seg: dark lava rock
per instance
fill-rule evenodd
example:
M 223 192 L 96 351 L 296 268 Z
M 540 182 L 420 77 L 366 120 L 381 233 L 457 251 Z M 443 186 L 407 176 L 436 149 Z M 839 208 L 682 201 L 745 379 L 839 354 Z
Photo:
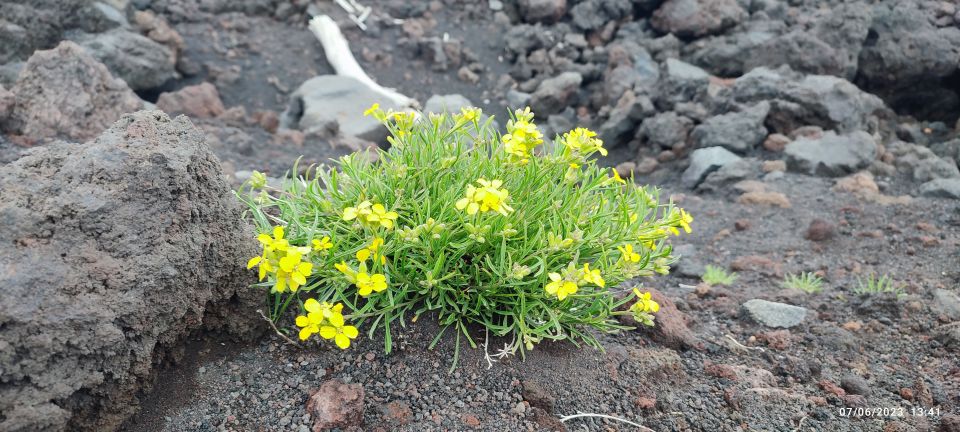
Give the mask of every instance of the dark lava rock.
M 224 180 L 218 159 L 205 146 L 203 136 L 184 116 L 173 120 L 157 110 L 126 115 L 98 138 L 84 145 L 61 143 L 37 148 L 0 169 L 0 234 L 11 243 L 0 255 L 0 282 L 5 288 L 0 301 L 0 380 L 6 384 L 0 388 L 1 431 L 112 430 L 137 409 L 139 392 L 152 383 L 153 366 L 165 360 L 189 333 L 202 327 L 248 333 L 258 321 L 251 307 L 260 303 L 259 294 L 247 287 L 256 280 L 242 267 L 245 259 L 258 253 L 255 240 Z
M 660 89 L 658 101 L 658 105 L 671 109 L 676 103 L 698 101 L 706 96 L 711 76 L 701 68 L 682 61 L 671 58 L 665 61 L 661 75 Z
M 869 6 L 859 2 L 850 2 L 822 12 L 809 29 L 801 27 L 771 39 L 750 49 L 744 57 L 744 70 L 748 70 L 761 66 L 775 67 L 786 64 L 796 71 L 812 74 L 835 75 L 852 81 L 857 74 L 858 58 L 867 36 L 871 19 Z
M 874 130 L 879 119 L 891 115 L 881 99 L 863 91 L 853 84 L 841 78 L 825 75 L 801 75 L 784 66 L 777 69 L 759 67 L 736 79 L 732 89 L 734 100 L 741 103 L 753 103 L 765 100 L 770 101 L 771 108 L 765 123 L 775 131 L 786 135 L 801 127 L 811 125 L 840 132 Z
M 598 29 L 610 22 L 618 20 L 630 14 L 633 7 L 631 0 L 586 0 L 580 2 L 573 7 L 570 12 L 573 24 L 584 30 L 593 30 Z
M 668 149 L 678 144 L 685 144 L 689 134 L 693 127 L 693 121 L 672 111 L 668 111 L 647 117 L 642 121 L 638 134 L 641 139 L 652 146 Z
M 770 109 L 769 103 L 761 102 L 741 112 L 731 112 L 710 118 L 694 129 L 691 136 L 698 148 L 720 146 L 735 152 L 743 153 L 753 149 L 761 144 L 767 136 L 767 129 L 763 124 Z
M 567 0 L 520 0 L 518 4 L 521 14 L 526 22 L 541 22 L 552 23 L 562 18 L 566 11 L 567 7 Z
M 727 166 L 742 160 L 740 157 L 721 147 L 709 147 L 695 150 L 690 157 L 690 163 L 688 167 L 682 175 L 681 180 L 684 186 L 691 188 L 695 188 L 699 185 L 706 179 L 708 175 Z
M 939 427 L 938 432 L 960 432 L 960 415 L 952 414 L 947 414 L 941 418 Z
M 144 90 L 156 88 L 177 76 L 175 71 L 176 57 L 172 50 L 142 35 L 121 29 L 115 29 L 108 32 L 97 34 L 82 34 L 72 38 L 95 58 L 106 66 L 116 76 L 124 80 L 132 90 Z
M 582 75 L 576 72 L 564 72 L 557 76 L 544 80 L 533 93 L 530 101 L 530 105 L 535 114 L 543 117 L 560 112 L 570 104 L 576 94 L 583 79 Z
M 122 114 L 142 109 L 143 103 L 121 79 L 114 78 L 103 64 L 99 63 L 82 48 L 73 42 L 65 41 L 54 49 L 36 52 L 28 61 L 11 91 L 17 96 L 10 123 L 4 126 L 6 130 L 36 138 L 58 137 L 81 141 L 92 138 L 118 120 Z
M 868 382 L 863 378 L 857 375 L 851 374 L 842 376 L 840 384 L 841 386 L 847 393 L 856 395 L 869 396 L 871 392 L 871 389 Z
M 549 413 L 554 413 L 555 397 L 535 381 L 525 380 L 522 383 L 522 395 L 524 400 L 528 402 L 530 406 L 540 408 Z
M 877 153 L 877 147 L 872 137 L 868 133 L 860 131 L 845 135 L 837 135 L 831 131 L 816 139 L 800 138 L 787 145 L 785 149 L 786 161 L 789 169 L 813 175 L 836 177 L 853 173 L 868 166 L 875 158 Z
M 956 108 L 960 100 L 953 91 L 944 91 L 940 80 L 951 76 L 957 71 L 960 54 L 960 28 L 953 26 L 938 27 L 934 23 L 934 8 L 921 7 L 917 2 L 878 2 L 873 7 L 869 34 L 859 57 L 859 73 L 867 88 L 883 94 L 895 108 L 916 112 L 924 117 L 936 116 L 937 112 Z
M 921 185 L 920 190 L 920 195 L 928 197 L 934 197 L 960 199 L 960 179 L 956 178 L 951 178 L 949 179 L 938 179 L 932 180 Z

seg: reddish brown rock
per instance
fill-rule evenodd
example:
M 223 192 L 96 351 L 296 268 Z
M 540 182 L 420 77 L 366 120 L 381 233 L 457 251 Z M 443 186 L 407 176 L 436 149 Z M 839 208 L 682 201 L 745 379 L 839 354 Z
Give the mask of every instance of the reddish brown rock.
M 805 234 L 805 239 L 813 241 L 824 241 L 833 237 L 835 229 L 833 224 L 822 219 L 817 218 L 817 219 L 812 220 Z
M 151 11 L 136 11 L 134 14 L 134 21 L 140 29 L 141 32 L 150 39 L 171 49 L 173 56 L 173 62 L 176 63 L 179 53 L 183 51 L 184 45 L 184 41 L 180 34 L 174 30 L 162 16 L 158 16 Z
M 650 157 L 643 157 L 640 161 L 636 166 L 635 172 L 644 175 L 649 174 L 655 171 L 659 167 L 659 163 L 656 158 Z
M 642 331 L 646 332 L 653 339 L 671 348 L 678 349 L 686 349 L 690 348 L 703 349 L 703 344 L 690 330 L 687 325 L 689 318 L 677 309 L 676 304 L 668 297 L 655 289 L 647 288 L 651 295 L 651 299 L 655 301 L 660 305 L 660 310 L 655 314 L 655 327 L 640 326 Z
M 59 137 L 77 141 L 84 141 L 95 137 L 119 119 L 122 114 L 137 111 L 143 107 L 143 103 L 121 79 L 113 77 L 104 65 L 96 60 L 81 47 L 71 41 L 64 41 L 54 49 L 36 51 L 23 68 L 12 91 L 16 96 L 12 114 L 4 129 L 33 138 L 48 138 Z
M 258 111 L 253 114 L 253 118 L 259 126 L 268 132 L 272 133 L 276 133 L 279 127 L 279 118 L 276 112 L 272 111 Z
M 830 394 L 840 397 L 846 396 L 846 392 L 841 387 L 834 383 L 828 380 L 824 379 L 818 383 L 821 389 Z
M 465 425 L 475 428 L 480 426 L 480 421 L 477 416 L 471 413 L 467 413 L 462 416 L 462 420 Z
M 777 133 L 769 135 L 763 142 L 763 147 L 768 150 L 774 152 L 782 152 L 785 148 L 791 141 L 787 136 Z
M 750 205 L 758 205 L 775 206 L 783 208 L 790 208 L 791 204 L 788 198 L 783 194 L 778 192 L 764 191 L 754 191 L 745 193 L 736 199 L 738 203 Z
M 782 267 L 781 263 L 773 261 L 772 259 L 756 255 L 749 255 L 747 256 L 742 256 L 737 258 L 730 264 L 730 268 L 735 271 L 755 271 L 770 275 L 778 276 L 782 275 Z
M 763 332 L 758 334 L 757 338 L 765 343 L 772 348 L 779 350 L 784 350 L 788 348 L 792 345 L 792 339 L 790 330 L 779 330 Z
M 404 401 L 394 401 L 384 405 L 382 410 L 384 419 L 391 423 L 399 425 L 404 425 L 409 423 L 412 416 L 412 411 L 408 402 Z
M 319 432 L 335 428 L 343 428 L 362 425 L 363 420 L 364 390 L 361 385 L 344 383 L 338 380 L 327 380 L 319 388 L 311 392 L 306 405 L 306 411 L 313 419 L 313 432 Z
M 225 109 L 215 85 L 209 83 L 202 84 L 185 87 L 175 92 L 163 93 L 158 97 L 157 107 L 170 114 L 185 114 L 192 117 L 201 118 L 211 118 L 216 117 L 224 113 Z
M 635 402 L 636 406 L 642 409 L 646 410 L 650 410 L 656 407 L 656 398 L 642 396 L 637 398 Z
M 781 160 L 772 160 L 770 161 L 764 161 L 762 164 L 762 168 L 763 172 L 767 173 L 772 172 L 785 172 L 787 168 L 785 161 Z

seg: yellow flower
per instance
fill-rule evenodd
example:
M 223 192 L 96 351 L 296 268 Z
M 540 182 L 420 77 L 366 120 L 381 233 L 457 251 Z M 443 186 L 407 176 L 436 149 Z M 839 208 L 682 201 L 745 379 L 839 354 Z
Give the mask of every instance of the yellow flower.
M 616 169 L 611 169 L 612 175 L 613 180 L 621 184 L 626 184 L 626 181 L 621 177 Z
M 359 218 L 357 217 L 365 216 L 370 213 L 370 208 L 373 204 L 369 201 L 363 201 L 355 207 L 346 207 L 343 212 L 343 216 L 342 217 L 344 221 L 349 221 Z
M 379 248 L 383 245 L 384 241 L 383 238 L 378 237 L 374 237 L 370 245 L 363 249 L 359 250 L 356 254 L 357 259 L 362 263 L 364 262 L 372 256 L 374 261 L 380 261 L 381 265 L 386 265 L 386 259 L 384 255 L 379 254 Z
M 479 119 L 481 113 L 480 109 L 472 107 L 463 107 L 458 120 L 464 123 L 473 122 Z
M 479 212 L 495 211 L 505 216 L 514 209 L 507 204 L 509 197 L 507 189 L 501 187 L 503 182 L 499 180 L 495 180 L 489 181 L 481 178 L 476 181 L 481 186 L 478 188 L 468 184 L 465 197 L 459 200 L 455 205 L 458 210 L 466 210 L 467 214 L 473 215 Z
M 307 284 L 306 278 L 311 274 L 313 265 L 311 262 L 302 262 L 302 255 L 299 251 L 291 250 L 282 258 L 278 262 L 278 268 L 276 272 L 277 278 L 274 288 L 277 292 L 284 293 L 288 287 L 291 292 L 296 292 L 300 286 Z
M 321 325 L 323 321 L 323 315 L 313 312 L 308 312 L 307 315 L 300 315 L 296 317 L 295 322 L 296 325 L 301 328 L 299 335 L 300 340 L 307 340 L 312 334 L 319 333 Z
M 621 259 L 626 262 L 633 263 L 639 263 L 641 257 L 638 253 L 634 252 L 633 248 L 631 244 L 625 244 L 627 245 L 617 247 L 621 254 Z
M 334 267 L 339 271 L 345 275 L 347 279 L 350 283 L 356 283 L 357 272 L 344 261 L 341 261 L 341 263 L 335 264 Z
M 548 244 L 548 248 L 552 250 L 560 250 L 565 249 L 573 245 L 574 240 L 570 238 L 565 238 L 559 235 L 552 232 L 548 232 L 547 235 Z
M 327 320 L 327 324 L 319 328 L 319 335 L 325 339 L 333 339 L 340 349 L 345 349 L 349 347 L 352 339 L 354 339 L 358 336 L 358 332 L 357 328 L 353 326 L 345 325 L 343 315 L 333 315 Z
M 577 283 L 563 277 L 558 273 L 549 273 L 548 276 L 551 281 L 545 287 L 546 292 L 552 295 L 556 295 L 559 300 L 563 300 L 572 294 L 576 293 L 578 289 Z
M 374 204 L 367 200 L 362 202 L 355 207 L 348 207 L 344 209 L 342 217 L 344 221 L 350 221 L 356 219 L 369 226 L 382 226 L 388 229 L 392 229 L 396 220 L 398 217 L 398 213 L 391 211 L 387 211 L 385 207 L 381 204 Z
M 532 121 L 534 115 L 530 112 L 530 108 L 528 107 L 523 110 L 515 110 L 515 119 L 509 120 L 506 127 L 508 133 L 502 136 L 501 140 L 504 146 L 504 150 L 514 158 L 522 163 L 526 163 L 534 148 L 542 143 L 542 134 Z
M 289 246 L 288 240 L 284 239 L 284 228 L 281 226 L 276 226 L 273 230 L 273 238 L 266 234 L 259 234 L 256 239 L 264 246 L 264 250 L 268 252 L 279 251 L 286 251 Z
M 636 288 L 633 289 L 634 294 L 638 297 L 637 302 L 631 307 L 644 312 L 648 312 L 655 313 L 659 311 L 660 305 L 655 301 L 651 299 L 651 293 L 649 292 L 642 293 Z
M 380 106 L 379 103 L 373 103 L 368 109 L 364 111 L 363 115 L 365 116 L 369 116 L 374 114 L 375 113 L 380 110 Z
M 394 225 L 394 221 L 398 218 L 398 213 L 391 211 L 387 211 L 383 205 L 379 204 L 374 204 L 371 210 L 372 210 L 371 214 L 367 216 L 367 221 L 372 224 L 378 223 L 382 226 L 388 229 L 392 229 Z
M 249 178 L 248 182 L 251 188 L 255 189 L 259 189 L 264 187 L 267 183 L 267 179 L 266 175 L 261 172 L 254 170 L 251 174 L 250 178 Z
M 686 233 L 691 233 L 691 228 L 689 224 L 693 222 L 693 217 L 689 214 L 683 209 L 680 209 L 680 215 L 679 226 L 683 228 Z
M 635 320 L 640 323 L 647 326 L 654 326 L 654 318 L 653 314 L 659 311 L 660 305 L 655 301 L 651 299 L 651 293 L 649 292 L 642 293 L 635 287 L 632 292 L 637 296 L 637 301 L 629 308 Z
M 608 153 L 602 146 L 602 141 L 596 137 L 596 133 L 586 128 L 579 127 L 563 135 L 563 144 L 576 155 L 582 156 L 586 156 L 594 152 L 598 152 L 605 157 Z
M 251 269 L 255 266 L 258 266 L 258 277 L 261 282 L 268 273 L 276 272 L 276 268 L 271 263 L 270 257 L 265 251 L 263 256 L 256 256 L 250 259 L 247 263 L 247 270 Z
M 383 292 L 387 287 L 385 276 L 382 274 L 375 273 L 371 275 L 363 271 L 356 274 L 356 287 L 357 285 L 359 295 L 365 297 L 374 292 Z
M 312 242 L 314 252 L 315 251 L 323 251 L 331 249 L 333 246 L 329 236 L 325 236 L 320 239 L 314 239 Z
M 585 263 L 583 269 L 581 270 L 581 274 L 580 278 L 584 281 L 601 287 L 605 287 L 605 282 L 601 275 L 599 270 L 596 269 L 592 270 L 589 267 L 589 263 Z
M 328 319 L 335 315 L 342 315 L 343 305 L 339 303 L 335 305 L 327 302 L 319 302 L 315 299 L 312 298 L 305 301 L 304 306 L 305 310 L 311 313 L 317 313 L 324 319 Z

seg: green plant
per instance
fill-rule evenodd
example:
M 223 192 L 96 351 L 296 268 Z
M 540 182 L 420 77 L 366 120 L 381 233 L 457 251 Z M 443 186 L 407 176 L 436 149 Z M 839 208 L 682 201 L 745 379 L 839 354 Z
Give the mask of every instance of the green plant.
M 737 273 L 733 272 L 728 272 L 720 267 L 706 264 L 704 273 L 701 278 L 704 283 L 711 286 L 718 285 L 724 285 L 728 286 L 733 284 L 737 278 Z
M 878 294 L 891 293 L 895 294 L 898 298 L 906 294 L 902 285 L 896 282 L 886 275 L 877 276 L 876 274 L 871 274 L 863 278 L 857 277 L 857 286 L 854 290 L 854 293 L 860 295 L 874 295 Z
M 785 288 L 799 290 L 808 293 L 818 293 L 822 291 L 823 279 L 810 272 L 801 272 L 799 275 L 790 273 L 787 273 L 781 285 Z
M 382 329 L 388 353 L 392 347 L 392 329 L 429 313 L 436 316 L 444 330 L 451 328 L 475 347 L 468 325 L 480 325 L 491 334 L 513 338 L 508 351 L 529 349 L 542 340 L 567 340 L 600 347 L 592 330 L 607 332 L 626 328 L 613 315 L 631 314 L 642 324 L 651 325 L 658 306 L 647 294 L 634 289 L 635 296 L 624 296 L 611 289 L 629 278 L 666 274 L 674 260 L 667 236 L 690 230 L 691 215 L 671 204 L 660 204 L 657 190 L 622 180 L 614 171 L 597 166 L 590 155 L 605 151 L 593 132 L 580 128 L 558 137 L 551 151 L 534 151 L 543 142 L 529 109 L 516 111 L 506 126 L 509 133 L 501 137 L 475 109 L 463 109 L 459 114 L 419 116 L 413 113 L 385 112 L 375 106 L 367 111 L 390 129 L 391 150 L 379 151 L 376 163 L 360 153 L 344 157 L 332 168 L 309 169 L 306 176 L 287 180 L 280 190 L 253 191 L 264 183 L 249 184 L 237 195 L 246 202 L 259 229 L 263 252 L 249 261 L 248 268 L 259 267 L 260 287 L 270 290 L 271 319 L 279 321 L 290 304 L 301 312 L 295 320 L 302 340 L 317 334 L 345 349 L 358 332 L 348 321 L 372 334 Z M 620 307 L 632 300 L 636 302 L 626 311 Z

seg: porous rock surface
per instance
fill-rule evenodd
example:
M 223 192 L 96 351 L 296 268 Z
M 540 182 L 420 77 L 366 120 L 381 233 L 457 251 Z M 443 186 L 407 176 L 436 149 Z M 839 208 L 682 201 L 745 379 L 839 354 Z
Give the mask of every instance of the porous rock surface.
M 115 122 L 122 114 L 142 109 L 143 103 L 124 81 L 111 75 L 107 68 L 74 42 L 63 41 L 55 49 L 36 51 L 27 62 L 11 90 L 16 96 L 11 119 L 3 126 L 7 130 L 34 138 L 62 138 L 80 141 L 91 139 Z
M 184 117 L 172 119 L 160 111 L 144 111 L 124 116 L 98 138 L 84 145 L 62 142 L 32 149 L 23 157 L 0 168 L 0 235 L 8 244 L 0 253 L 0 284 L 5 289 L 0 304 L 0 431 L 113 430 L 138 407 L 140 391 L 150 389 L 154 366 L 174 355 L 185 336 L 199 328 L 228 330 L 236 335 L 251 334 L 258 320 L 250 308 L 259 303 L 259 296 L 249 289 L 250 274 L 242 269 L 245 258 L 258 253 L 248 225 L 241 221 L 240 210 L 223 179 L 220 163 L 205 145 L 202 134 Z

